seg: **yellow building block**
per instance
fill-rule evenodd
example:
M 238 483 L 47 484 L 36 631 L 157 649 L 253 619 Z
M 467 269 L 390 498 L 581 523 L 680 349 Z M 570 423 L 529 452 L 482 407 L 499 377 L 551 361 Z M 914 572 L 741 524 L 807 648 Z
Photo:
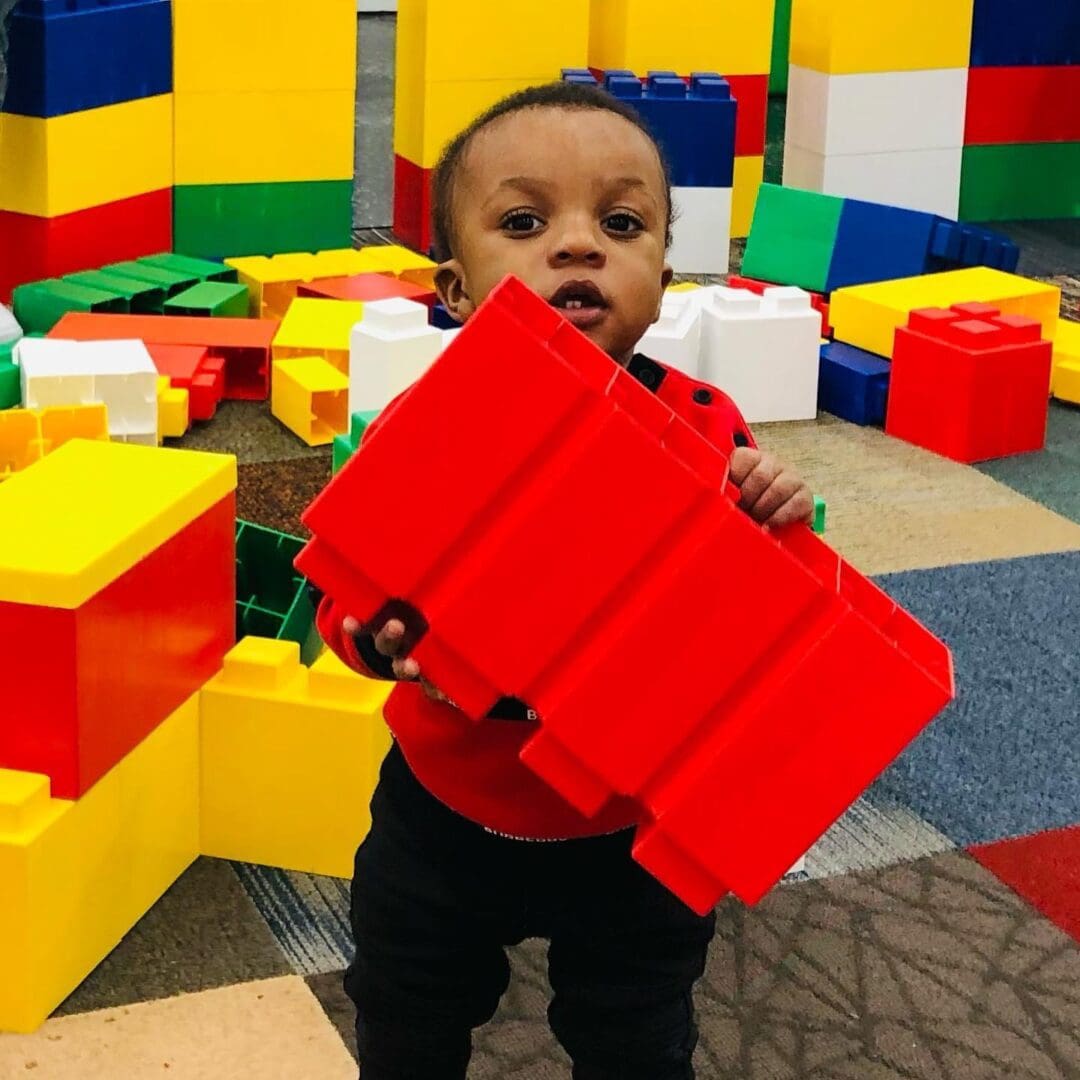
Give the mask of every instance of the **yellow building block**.
M 354 91 L 350 90 L 297 91 L 261 91 L 176 94 L 175 109 L 175 182 L 181 185 L 351 179 L 354 171 Z
M 315 355 L 275 360 L 272 365 L 271 413 L 310 446 L 328 445 L 335 435 L 347 431 L 349 427 L 348 394 L 348 377 L 322 357 Z
M 361 251 L 350 249 L 333 249 L 316 253 L 283 253 L 271 256 L 249 256 L 229 258 L 224 261 L 237 270 L 240 282 L 248 287 L 253 317 L 282 319 L 296 295 L 299 284 L 327 277 L 345 276 L 365 271 Z
M 107 441 L 109 437 L 106 407 L 102 402 L 72 406 L 52 406 L 37 410 L 25 409 L 11 409 L 0 411 L 0 481 L 23 469 L 71 439 L 78 438 Z
M 48 777 L 0 769 L 0 980 L 0 1031 L 32 1032 L 96 967 L 197 856 L 199 837 L 199 695 L 193 696 L 77 801 L 50 799 Z
M 971 302 L 993 303 L 1004 313 L 1023 315 L 1041 322 L 1043 338 L 1053 340 L 1057 329 L 1061 294 L 1058 287 L 986 267 L 964 269 L 838 289 L 831 294 L 830 319 L 835 339 L 886 357 L 891 357 L 896 327 L 906 325 L 911 310 L 928 307 L 947 308 L 955 304 Z
M 48 218 L 173 186 L 173 95 L 167 94 L 44 119 L 0 112 L 0 209 Z
M 226 92 L 260 90 L 355 90 L 357 23 L 355 0 L 316 0 L 315 4 L 284 0 L 173 0 L 174 90 L 179 93 L 198 91 Z
M 770 69 L 775 0 L 682 0 L 671 7 L 655 0 L 592 0 L 588 66 L 603 68 L 627 68 L 642 76 L 649 70 L 673 70 L 684 76 L 696 71 L 714 71 L 723 75 L 768 73 Z
M 201 696 L 201 843 L 203 854 L 340 877 L 351 877 L 354 852 L 371 824 L 366 810 L 391 739 L 380 714 L 393 683 L 366 679 L 350 671 L 331 653 L 323 653 L 308 670 L 300 662 L 298 644 L 248 636 L 227 655 L 223 671 L 206 685 Z M 341 801 L 347 791 L 348 807 Z
M 733 238 L 748 237 L 759 190 L 763 181 L 764 167 L 764 156 L 739 156 L 734 159 L 731 234 Z
M 428 258 L 400 245 L 373 245 L 360 249 L 355 253 L 357 257 L 356 268 L 350 273 L 361 273 L 372 272 L 392 274 L 402 280 L 434 289 L 434 275 L 438 265 Z
M 1075 404 L 1080 404 L 1080 323 L 1060 319 L 1054 341 L 1053 358 L 1052 391 L 1054 397 Z
M 671 292 L 688 292 L 700 289 L 702 286 L 694 282 L 681 282 L 669 286 L 666 291 Z
M 18 522 L 19 528 L 6 530 L 0 549 L 0 600 L 75 609 L 236 489 L 236 459 L 229 455 L 76 438 L 0 486 L 0 522 Z
M 180 438 L 186 433 L 190 426 L 189 407 L 189 392 L 186 388 L 172 386 L 167 376 L 159 376 L 157 380 L 158 441 L 160 445 L 165 437 Z
M 964 68 L 969 67 L 973 16 L 973 0 L 905 0 L 901 3 L 877 4 L 861 0 L 793 0 L 790 37 L 790 64 L 832 74 L 887 72 L 933 69 Z
M 292 357 L 321 356 L 347 378 L 349 367 L 350 331 L 363 317 L 363 302 L 305 297 L 297 297 L 290 304 L 272 344 L 272 357 L 275 361 Z

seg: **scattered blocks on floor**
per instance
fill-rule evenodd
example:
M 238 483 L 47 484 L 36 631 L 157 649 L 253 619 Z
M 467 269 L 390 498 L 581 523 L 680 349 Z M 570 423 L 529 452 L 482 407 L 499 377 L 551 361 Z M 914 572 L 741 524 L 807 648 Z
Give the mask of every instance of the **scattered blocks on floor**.
M 6 410 L 19 405 L 21 401 L 20 372 L 18 368 L 11 359 L 13 344 L 0 345 L 0 410 Z
M 83 404 L 71 406 L 55 406 L 38 409 L 10 408 L 0 412 L 0 481 L 22 470 L 73 438 L 97 440 L 108 440 L 107 411 L 104 404 Z
M 136 261 L 145 265 L 158 267 L 179 274 L 187 275 L 199 281 L 210 282 L 237 283 L 238 279 L 236 270 L 219 261 L 196 258 L 169 252 L 163 252 L 141 257 Z
M 164 314 L 218 317 L 231 317 L 244 318 L 248 316 L 249 300 L 247 286 L 220 282 L 201 282 L 165 301 Z
M 310 446 L 330 445 L 335 435 L 347 430 L 349 377 L 320 354 L 274 360 L 271 384 L 271 413 Z
M 437 295 L 433 289 L 396 278 L 388 273 L 367 272 L 345 276 L 321 278 L 310 282 L 298 284 L 297 296 L 365 302 L 395 298 L 402 298 L 425 304 L 429 309 L 433 308 L 437 300 Z
M 190 414 L 189 391 L 181 387 L 172 385 L 167 376 L 157 375 L 157 404 L 158 422 L 157 441 L 160 446 L 165 438 L 181 438 L 190 428 Z
M 324 653 L 308 668 L 301 664 L 299 647 L 295 642 L 246 637 L 227 654 L 223 670 L 206 685 L 201 695 L 201 841 L 203 854 L 336 877 L 350 877 L 355 849 L 370 827 L 366 809 L 391 738 L 381 719 L 381 709 L 393 686 L 392 682 L 367 680 L 346 668 L 331 652 Z M 356 794 L 354 812 L 341 814 L 342 791 Z
M 747 277 L 743 275 L 729 275 L 726 281 L 727 287 L 748 289 L 753 292 L 762 295 L 766 289 L 782 283 L 765 281 Z M 829 323 L 829 302 L 822 293 L 807 290 L 811 300 L 811 306 L 821 315 L 821 338 L 830 338 L 832 333 Z
M 905 326 L 897 330 L 892 365 L 885 432 L 960 462 L 975 462 L 1044 448 L 1052 358 L 1052 342 L 1042 339 L 1038 321 L 1018 315 L 1002 315 L 991 305 L 974 303 L 943 309 L 914 310 Z
M 827 505 L 825 500 L 820 496 L 814 494 L 813 499 L 814 507 L 812 527 L 814 533 L 821 535 L 825 534 Z
M 298 297 L 291 302 L 273 341 L 272 354 L 274 362 L 291 357 L 320 356 L 337 370 L 348 382 L 349 368 L 350 335 L 354 326 L 365 317 L 365 305 L 357 301 L 353 301 Z M 342 412 L 339 431 L 344 430 L 347 412 Z
M 111 293 L 123 301 L 124 306 L 121 310 L 139 314 L 162 314 L 167 290 L 159 285 L 103 270 L 86 270 L 64 275 L 64 282 L 94 289 L 106 293 Z
M 831 342 L 821 347 L 818 392 L 818 407 L 840 418 L 862 426 L 883 426 L 885 421 L 890 369 L 889 362 L 878 356 L 840 342 Z
M 353 413 L 350 418 L 350 426 L 347 434 L 336 435 L 333 442 L 332 463 L 332 472 L 337 473 L 355 452 L 360 443 L 364 432 L 371 422 L 378 414 L 377 410 Z
M 128 260 L 101 267 L 106 272 L 139 282 L 154 285 L 164 290 L 166 297 L 171 297 L 183 292 L 199 283 L 201 279 L 198 275 L 172 267 L 159 266 L 137 260 Z
M 1062 320 L 1058 324 L 1053 351 L 1052 395 L 1057 399 L 1080 405 L 1080 323 Z
M 167 376 L 173 388 L 185 390 L 188 395 L 188 409 L 189 419 L 203 421 L 212 419 L 224 394 L 225 384 L 225 363 L 223 357 L 211 355 L 209 348 L 197 346 L 148 344 L 147 348 L 159 376 Z
M 15 315 L 27 333 L 47 333 L 67 311 L 89 311 L 122 313 L 128 311 L 128 301 L 117 294 L 74 282 L 54 279 L 49 279 L 18 286 L 15 290 L 13 298 Z

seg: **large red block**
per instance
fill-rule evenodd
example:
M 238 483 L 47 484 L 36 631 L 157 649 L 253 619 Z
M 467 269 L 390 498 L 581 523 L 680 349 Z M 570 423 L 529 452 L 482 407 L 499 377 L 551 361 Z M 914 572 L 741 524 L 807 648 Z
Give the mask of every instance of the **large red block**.
M 47 335 L 54 338 L 78 340 L 141 339 L 146 345 L 170 345 L 199 346 L 209 350 L 211 357 L 224 362 L 224 398 L 260 401 L 268 396 L 271 346 L 280 324 L 280 320 L 184 316 L 136 315 L 71 312 L 64 315 Z
M 133 259 L 172 248 L 172 192 L 170 188 L 51 218 L 0 211 L 0 300 L 9 301 L 14 287 L 20 284 L 98 267 L 108 263 Z
M 369 623 L 397 614 L 405 620 L 410 654 L 470 717 L 479 718 L 502 696 L 516 697 L 538 711 L 541 728 L 522 751 L 522 760 L 579 809 L 592 815 L 615 793 L 636 799 L 641 807 L 639 861 L 692 906 L 704 911 L 728 890 L 754 901 L 780 877 L 952 695 L 951 663 L 947 649 L 801 525 L 773 537 L 737 509 L 724 455 L 517 280 L 507 279 L 303 516 L 314 536 L 296 561 L 299 570 Z M 718 811 L 699 818 L 693 808 L 711 799 Z M 672 626 L 680 627 L 678 648 L 663 646 Z M 738 831 L 756 836 L 753 845 L 731 839 Z M 715 776 L 724 776 L 728 791 L 713 791 Z
M 4 722 L 0 724 L 0 767 L 50 775 L 54 798 L 77 799 L 216 673 L 235 636 L 234 496 L 218 502 L 78 608 L 68 609 L 0 601 L 0 655 L 19 658 L 4 681 Z
M 206 421 L 212 419 L 224 394 L 225 384 L 225 362 L 223 357 L 211 355 L 210 348 L 199 346 L 148 344 L 147 349 L 158 373 L 169 377 L 172 386 L 189 390 L 189 415 L 192 420 Z
M 374 273 L 363 273 L 355 275 L 317 279 L 310 282 L 301 282 L 298 287 L 297 295 L 302 296 L 367 302 L 395 298 L 402 298 L 425 304 L 431 310 L 437 301 L 436 293 L 431 289 L 400 279 L 388 274 Z
M 427 253 L 431 247 L 431 169 L 424 169 L 400 155 L 394 155 L 393 233 L 405 244 L 420 252 Z
M 967 304 L 944 309 L 924 309 L 911 312 L 908 326 L 896 329 L 885 429 L 887 433 L 958 461 L 967 463 L 1042 449 L 1045 443 L 1053 343 L 1042 340 L 1039 322 L 1017 315 L 1001 316 L 996 308 L 985 304 Z
M 969 70 L 964 145 L 973 145 L 1080 141 L 1080 65 L 1062 66 L 974 67 Z

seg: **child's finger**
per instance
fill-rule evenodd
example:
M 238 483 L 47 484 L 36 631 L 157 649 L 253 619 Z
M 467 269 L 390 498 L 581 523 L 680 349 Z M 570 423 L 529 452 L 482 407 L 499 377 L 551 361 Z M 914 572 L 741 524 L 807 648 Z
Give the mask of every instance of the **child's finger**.
M 805 486 L 801 486 L 780 506 L 776 509 L 764 523 L 769 528 L 779 528 L 786 525 L 798 522 L 810 522 L 813 512 L 813 497 Z
M 346 616 L 342 621 L 342 628 L 344 633 L 351 636 L 357 635 L 361 630 L 361 622 L 352 616 Z
M 765 523 L 795 494 L 801 485 L 797 477 L 787 475 L 782 472 L 777 475 L 769 486 L 756 501 L 750 511 L 751 516 L 757 521 Z
M 403 640 L 405 628 L 401 620 L 391 619 L 374 635 L 374 643 L 377 651 L 386 656 L 396 656 L 400 651 Z
M 745 480 L 762 459 L 762 452 L 752 447 L 736 447 L 729 458 L 729 480 L 737 486 L 741 486 Z
M 395 658 L 392 667 L 395 675 L 398 679 L 409 680 L 413 680 L 419 678 L 420 669 L 416 660 L 411 658 Z
M 747 512 L 754 512 L 758 501 L 770 487 L 777 475 L 777 467 L 774 463 L 763 459 L 745 479 L 741 485 L 739 505 Z

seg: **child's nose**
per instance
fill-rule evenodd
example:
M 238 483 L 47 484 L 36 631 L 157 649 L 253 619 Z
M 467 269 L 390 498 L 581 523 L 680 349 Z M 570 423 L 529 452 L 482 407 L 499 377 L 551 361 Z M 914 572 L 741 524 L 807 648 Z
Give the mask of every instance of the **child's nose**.
M 562 266 L 580 262 L 592 266 L 602 266 L 606 258 L 601 239 L 594 230 L 585 225 L 568 227 L 558 236 L 551 249 L 550 260 L 553 265 Z

